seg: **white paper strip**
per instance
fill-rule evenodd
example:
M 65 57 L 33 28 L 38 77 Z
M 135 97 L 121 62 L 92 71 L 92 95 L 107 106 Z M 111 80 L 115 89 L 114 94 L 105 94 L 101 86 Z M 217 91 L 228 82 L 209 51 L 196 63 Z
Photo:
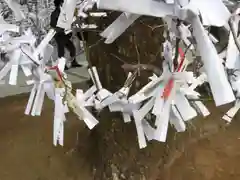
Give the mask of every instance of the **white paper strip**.
M 95 98 L 95 95 L 94 95 L 89 98 L 87 100 L 84 105 L 86 107 L 92 107 L 96 104 L 94 102 Z
M 204 63 L 204 68 L 206 72 L 210 86 L 212 91 L 216 106 L 218 106 L 226 104 L 231 102 L 235 100 L 235 97 L 228 81 L 225 73 L 224 68 L 218 55 L 215 48 L 209 38 L 208 38 L 206 33 L 198 17 L 196 17 L 192 20 L 193 34 L 197 42 L 197 47 L 200 54 Z
M 157 17 L 163 17 L 167 15 L 172 15 L 173 13 L 173 9 L 174 5 L 166 4 L 167 3 L 161 1 L 145 0 L 131 0 L 131 2 L 127 0 L 120 0 L 116 1 L 108 0 L 98 0 L 97 3 L 98 8 L 100 9 L 113 10 L 117 11 L 133 13 L 135 14 L 152 16 Z
M 110 44 L 122 34 L 136 19 L 140 17 L 140 15 L 134 14 L 129 14 L 127 18 L 126 13 L 122 13 L 116 20 L 103 31 L 100 35 L 105 38 L 106 38 L 105 42 L 106 44 Z
M 14 51 L 13 51 L 10 57 L 12 59 L 9 61 L 12 61 L 12 65 L 10 73 L 9 82 L 10 85 L 16 85 L 17 83 L 18 70 L 19 66 L 19 62 L 21 54 L 20 50 L 16 50 Z
M 43 98 L 42 95 L 42 93 L 43 89 L 42 84 L 39 84 L 37 87 L 37 91 L 36 96 L 34 101 L 32 110 L 31 114 L 32 116 L 36 116 L 40 115 L 38 113 L 38 106 L 42 106 L 41 102 L 42 103 L 43 102 L 41 98 Z
M 84 114 L 84 119 L 83 119 L 86 124 L 90 130 L 91 129 L 92 129 L 99 123 L 95 117 L 87 110 L 83 107 L 80 106 L 80 107 L 82 110 Z
M 172 111 L 170 111 L 170 120 L 169 122 L 173 125 L 177 132 L 184 132 L 186 130 L 186 126 L 181 116 L 176 108 L 176 106 L 172 106 Z
M 140 149 L 145 148 L 147 145 L 145 137 L 143 128 L 142 124 L 142 120 L 140 119 L 134 118 L 137 131 L 138 140 L 139 146 Z
M 92 80 L 96 87 L 99 87 L 97 88 L 102 89 L 102 85 L 99 78 L 96 67 L 92 67 L 92 72 L 89 68 L 88 71 Z M 95 80 L 98 82 L 94 82 L 94 80 L 93 76 L 95 76 Z M 94 74 L 92 74 L 93 71 Z
M 19 32 L 19 26 L 15 26 L 17 25 L 7 23 L 3 18 L 1 14 L 0 15 L 0 28 L 1 26 L 0 31 L 0 35 L 1 35 L 7 31 L 12 32 Z
M 64 110 L 63 99 L 63 95 L 62 95 L 65 91 L 65 89 L 63 88 L 56 88 L 55 91 L 55 100 L 54 117 L 53 134 L 53 143 L 56 147 L 58 143 L 62 146 L 63 146 L 64 128 L 63 124 L 65 120 L 65 114 L 64 116 L 65 111 Z
M 150 141 L 154 139 L 154 135 L 155 129 L 150 126 L 148 122 L 144 119 L 143 118 L 142 123 L 143 129 L 146 137 L 148 141 Z
M 12 65 L 11 62 L 9 62 L 1 69 L 0 74 L 0 80 L 2 80 L 8 73 L 11 69 Z
M 193 105 L 197 111 L 198 111 L 205 117 L 209 115 L 210 115 L 210 113 L 206 106 L 200 101 L 195 101 L 194 100 Z
M 170 105 L 171 104 L 165 104 L 163 108 L 163 110 L 162 115 L 156 117 L 156 124 L 157 128 L 155 132 L 154 133 L 154 139 L 161 142 L 165 142 L 166 140 L 168 128 L 169 121 Z
M 25 115 L 29 115 L 33 104 L 34 100 L 37 90 L 37 84 L 34 84 L 34 85 L 31 91 L 27 105 L 25 111 Z
M 25 15 L 24 14 L 20 9 L 20 5 L 16 2 L 13 0 L 4 0 L 8 5 L 10 9 L 11 7 L 11 11 L 12 10 L 17 21 L 19 21 L 23 19 L 25 19 Z
M 44 82 L 46 83 L 43 83 L 43 85 L 44 91 L 45 91 L 48 98 L 54 101 L 55 97 L 55 88 L 54 83 L 50 75 L 49 74 L 49 79 Z
M 158 87 L 158 92 L 157 92 L 155 97 L 156 99 L 153 107 L 152 114 L 156 115 L 157 116 L 161 114 L 161 111 L 163 107 L 164 103 L 164 99 L 161 97 L 163 93 L 164 89 L 164 87 L 160 87 L 159 89 Z
M 48 44 L 54 36 L 56 33 L 56 31 L 52 29 L 50 29 L 48 33 L 41 42 L 35 50 L 33 55 L 36 57 L 37 56 L 42 52 L 44 52 L 45 49 Z
M 12 85 L 16 85 L 17 83 L 18 69 L 18 65 L 12 65 L 9 78 L 9 84 Z
M 212 25 L 219 26 L 219 27 L 225 25 L 230 17 L 231 15 L 231 14 L 227 8 L 222 1 L 223 0 L 210 0 L 212 1 L 206 0 L 200 0 L 202 1 L 196 0 L 191 0 L 190 3 L 191 4 L 192 2 L 192 5 L 198 8 L 201 14 L 203 25 L 208 26 Z
M 174 100 L 174 102 L 179 113 L 185 122 L 186 121 L 190 120 L 197 116 L 197 114 L 195 110 L 191 107 L 188 101 L 185 96 L 181 93 L 176 93 Z
M 79 108 L 79 109 L 82 113 L 82 117 L 79 116 L 80 120 L 82 118 L 88 127 L 90 129 L 94 128 L 99 122 L 96 119 L 85 107 L 84 95 L 82 91 L 80 90 L 78 90 L 76 94 L 76 98 L 78 107 L 76 108 Z M 77 109 L 75 110 L 78 111 Z
M 141 121 L 151 109 L 153 107 L 155 98 L 154 97 L 152 98 L 138 110 L 134 110 L 133 113 L 134 119 L 137 119 L 137 122 Z
M 165 142 L 166 140 L 168 128 L 169 121 L 171 108 L 172 104 L 172 101 L 174 98 L 176 90 L 176 86 L 174 82 L 173 87 L 168 98 L 169 99 L 166 99 L 162 109 L 160 110 L 161 112 L 161 114 L 156 117 L 156 121 L 155 124 L 157 128 L 154 133 L 154 139 L 161 142 Z
M 131 116 L 127 113 L 123 112 L 122 115 L 123 115 L 124 123 L 128 123 L 131 122 Z
M 233 107 L 221 118 L 228 122 L 231 122 L 234 117 L 240 108 L 240 101 L 238 100 L 237 100 L 234 106 L 235 107 Z
M 45 85 L 42 85 L 41 90 L 39 96 L 38 104 L 37 104 L 35 112 L 35 116 L 40 116 L 42 111 L 43 103 L 44 102 L 45 90 L 43 86 Z
M 62 28 L 66 30 L 67 30 L 71 29 L 71 25 L 73 21 L 74 14 L 76 6 L 77 0 L 64 0 L 63 6 L 61 8 L 61 12 L 58 19 L 57 26 Z
M 26 30 L 24 35 L 11 38 L 7 41 L 5 42 L 10 43 L 13 45 L 20 46 L 20 44 L 30 44 L 28 45 L 33 46 L 34 42 L 35 44 L 36 38 L 32 33 L 30 29 L 27 30 L 27 32 Z
M 129 96 L 129 101 L 132 103 L 138 103 L 143 101 L 149 98 L 155 94 L 158 90 L 159 89 L 155 88 L 148 93 L 145 94 L 146 90 L 147 91 L 158 84 L 163 79 L 159 78 L 158 79 L 154 79 L 154 80 L 150 82 L 146 85 L 140 90 L 135 94 L 130 97 Z
M 97 90 L 96 86 L 94 85 L 92 86 L 90 87 L 92 88 L 90 88 L 85 92 L 83 96 L 84 100 L 86 100 L 91 97 L 93 96 L 93 95 Z
M 229 69 L 239 69 L 240 67 L 240 54 L 238 49 L 236 45 L 231 31 L 230 31 L 229 35 L 228 48 L 227 46 L 226 61 L 225 66 Z M 239 33 L 238 32 L 238 28 L 239 20 L 240 20 L 239 18 L 235 18 L 235 21 L 233 21 L 234 31 L 235 29 L 235 34 Z M 238 38 L 238 42 L 240 40 L 239 36 Z
M 63 57 L 59 59 L 58 60 L 58 65 L 57 65 L 60 72 L 63 73 L 64 71 L 67 60 Z
M 22 70 L 24 73 L 26 77 L 27 75 L 27 77 L 31 75 L 32 75 L 32 73 L 29 66 L 27 65 L 21 65 Z

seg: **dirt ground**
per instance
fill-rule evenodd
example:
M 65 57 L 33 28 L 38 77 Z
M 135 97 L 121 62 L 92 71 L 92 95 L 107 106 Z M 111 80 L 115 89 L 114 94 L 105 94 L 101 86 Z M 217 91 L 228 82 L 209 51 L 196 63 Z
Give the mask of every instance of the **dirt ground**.
M 239 120 L 239 115 L 231 125 L 218 131 L 218 132 L 200 139 L 199 141 L 190 140 L 191 143 L 187 146 L 184 149 L 175 159 L 173 163 L 169 166 L 166 174 L 163 180 L 184 180 L 188 179 L 197 180 L 229 180 L 227 179 L 236 180 L 240 180 L 240 173 L 239 169 L 240 163 L 240 133 L 239 129 L 240 125 L 240 122 L 236 122 Z M 175 153 L 179 153 L 179 151 Z
M 240 132 L 239 130 L 240 124 L 239 120 L 240 116 L 238 115 L 234 118 L 231 124 L 226 124 L 221 118 L 231 105 L 227 105 L 227 107 L 216 108 L 214 104 L 211 103 L 207 105 L 210 110 L 211 115 L 204 119 L 198 119 L 195 125 L 198 129 L 193 134 L 189 133 L 188 138 L 182 136 L 181 141 L 185 142 L 183 146 L 179 146 L 175 149 L 171 149 L 168 162 L 164 165 L 165 167 L 162 175 L 162 179 L 167 180 L 184 180 L 188 179 L 195 180 L 226 180 L 230 179 L 235 180 L 240 180 L 240 173 L 239 169 L 240 163 Z
M 32 117 L 24 115 L 24 109 L 27 102 L 27 95 L 20 95 L 18 96 L 0 99 L 0 113 L 1 117 L 0 136 L 0 180 L 89 180 L 93 179 L 93 174 L 89 160 L 89 130 L 79 121 L 72 115 L 68 116 L 68 121 L 65 126 L 65 146 L 54 147 L 52 144 L 52 135 L 53 107 L 51 101 L 46 101 L 44 105 L 44 109 L 41 117 Z M 166 164 L 166 170 L 161 180 L 184 180 L 188 179 L 195 180 L 225 180 L 229 179 L 236 180 L 240 180 L 240 173 L 239 169 L 240 163 L 240 135 L 238 117 L 230 126 L 216 132 L 211 135 L 188 144 L 184 150 L 180 152 L 172 162 Z M 221 111 L 210 117 L 216 119 L 216 121 L 221 121 L 220 117 L 222 116 Z M 176 150 L 172 155 L 177 154 Z
M 186 179 L 203 180 L 226 180 L 230 179 L 235 180 L 240 180 L 240 173 L 239 169 L 240 161 L 240 135 L 236 127 L 236 131 L 233 133 L 226 132 L 198 142 L 197 145 L 190 146 L 188 150 L 184 154 L 181 158 L 178 159 L 172 167 L 170 171 L 171 172 L 167 179 L 171 179 L 182 180 Z
M 69 122 L 65 126 L 65 143 L 64 147 L 59 146 L 55 148 L 52 143 L 52 135 L 53 109 L 52 102 L 48 101 L 45 101 L 43 113 L 41 117 L 33 117 L 24 115 L 24 111 L 27 101 L 27 96 L 23 95 L 20 96 L 10 97 L 4 99 L 0 99 L 0 113 L 1 117 L 0 134 L 0 180 L 77 180 L 81 179 L 86 180 L 91 179 L 90 165 L 87 159 L 87 146 L 88 130 L 73 116 L 68 118 Z M 77 141 L 77 137 L 82 139 L 81 141 Z

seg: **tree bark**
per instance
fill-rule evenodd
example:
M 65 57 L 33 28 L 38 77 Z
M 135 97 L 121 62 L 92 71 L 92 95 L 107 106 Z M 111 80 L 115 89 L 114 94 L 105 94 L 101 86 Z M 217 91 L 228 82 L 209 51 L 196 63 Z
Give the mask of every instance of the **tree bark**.
M 128 124 L 124 124 L 120 113 L 109 113 L 108 109 L 105 109 L 98 114 L 99 124 L 91 133 L 91 140 L 92 145 L 89 152 L 95 169 L 95 174 L 94 179 L 99 180 L 113 179 L 116 180 L 120 179 L 135 180 L 156 180 L 161 178 L 165 180 L 169 179 L 170 170 L 172 165 L 183 153 L 188 145 L 201 139 L 209 136 L 215 133 L 224 126 L 220 121 L 216 122 L 216 118 L 209 117 L 208 121 L 197 121 L 189 124 L 187 133 L 178 133 L 169 126 L 167 141 L 166 143 L 152 142 L 148 142 L 147 148 L 140 150 L 138 145 L 136 129 L 134 121 Z M 90 49 L 90 60 L 97 68 L 103 87 L 113 92 L 119 90 L 123 85 L 126 78 L 127 74 L 122 67 L 126 63 L 135 65 L 138 64 L 151 64 L 161 69 L 162 60 L 161 56 L 162 50 L 162 44 L 164 40 L 163 35 L 163 29 L 162 22 L 159 18 L 147 17 L 142 16 L 130 27 L 113 43 L 108 45 L 102 42 Z M 135 92 L 148 82 L 148 77 L 153 73 L 149 71 L 140 71 L 137 78 L 133 84 L 131 93 Z M 101 18 L 97 23 L 101 32 L 118 17 L 119 13 L 112 13 L 106 18 Z M 90 32 L 88 45 L 92 45 L 101 38 L 97 33 Z M 207 135 L 201 133 L 206 129 Z
M 100 121 L 99 125 L 92 131 L 92 141 L 93 145 L 91 149 L 95 151 L 90 153 L 94 155 L 93 160 L 96 170 L 95 179 L 105 179 L 116 177 L 119 179 L 143 179 L 149 175 L 153 169 L 150 165 L 155 164 L 153 165 L 161 164 L 162 157 L 166 144 L 154 143 L 150 143 L 146 149 L 140 150 L 138 146 L 136 130 L 134 122 L 128 124 L 124 124 L 121 115 L 117 113 L 109 113 L 108 109 L 106 109 L 100 113 L 98 118 Z M 122 67 L 125 63 L 134 64 L 150 64 L 160 68 L 162 60 L 161 57 L 163 37 L 163 27 L 158 27 L 163 22 L 157 18 L 143 17 L 138 20 L 130 27 L 113 43 L 108 45 L 101 42 L 96 46 L 90 50 L 90 60 L 97 68 L 103 87 L 113 92 L 119 90 L 123 85 L 126 78 L 127 74 Z M 148 82 L 148 77 L 153 73 L 150 71 L 140 71 L 136 80 L 133 84 L 132 93 L 136 92 L 140 87 Z M 113 13 L 106 18 L 102 18 L 97 22 L 99 29 L 103 30 L 116 19 L 119 13 Z M 89 32 L 89 45 L 93 44 L 100 39 L 99 35 L 93 32 Z

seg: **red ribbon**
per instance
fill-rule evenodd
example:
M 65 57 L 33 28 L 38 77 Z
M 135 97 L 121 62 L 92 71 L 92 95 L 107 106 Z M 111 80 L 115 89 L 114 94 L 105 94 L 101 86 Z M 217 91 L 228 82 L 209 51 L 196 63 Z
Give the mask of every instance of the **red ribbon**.
M 163 92 L 161 97 L 164 98 L 165 101 L 169 96 L 172 90 L 174 82 L 173 78 L 171 78 L 168 82 L 164 88 Z
M 60 71 L 57 65 L 55 66 L 47 68 L 50 70 L 56 70 L 57 74 L 61 81 L 63 81 L 63 79 Z
M 185 59 L 185 55 L 182 49 L 180 48 L 178 49 L 180 57 L 180 61 L 179 65 L 177 69 L 177 73 L 178 72 L 181 70 L 183 63 Z
M 174 82 L 173 78 L 171 78 L 168 82 L 164 88 L 163 92 L 161 97 L 164 98 L 165 101 L 169 96 L 173 88 Z M 180 48 L 178 49 L 180 57 L 180 61 L 179 65 L 176 70 L 175 72 L 179 72 L 181 70 L 185 57 L 185 55 L 182 49 Z

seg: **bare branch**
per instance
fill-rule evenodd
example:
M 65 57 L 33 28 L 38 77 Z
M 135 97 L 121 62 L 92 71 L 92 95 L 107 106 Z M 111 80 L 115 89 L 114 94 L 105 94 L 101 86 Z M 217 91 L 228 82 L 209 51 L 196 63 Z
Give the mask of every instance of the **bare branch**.
M 161 74 L 161 69 L 156 66 L 149 64 L 138 64 L 132 65 L 134 64 L 128 64 L 126 63 L 121 66 L 125 71 L 133 71 L 137 69 L 141 70 L 150 71 L 151 71 L 156 74 L 159 75 Z
M 139 22 L 149 28 L 153 31 L 157 29 L 157 28 L 161 28 L 166 26 L 166 24 L 163 24 L 155 26 L 151 26 L 145 23 L 141 20 Z
M 136 50 L 137 56 L 137 60 L 138 64 L 142 63 L 140 61 L 140 55 L 137 44 L 136 39 L 136 34 L 134 34 L 134 45 Z M 142 75 L 140 73 L 140 69 L 138 69 L 138 76 Z

